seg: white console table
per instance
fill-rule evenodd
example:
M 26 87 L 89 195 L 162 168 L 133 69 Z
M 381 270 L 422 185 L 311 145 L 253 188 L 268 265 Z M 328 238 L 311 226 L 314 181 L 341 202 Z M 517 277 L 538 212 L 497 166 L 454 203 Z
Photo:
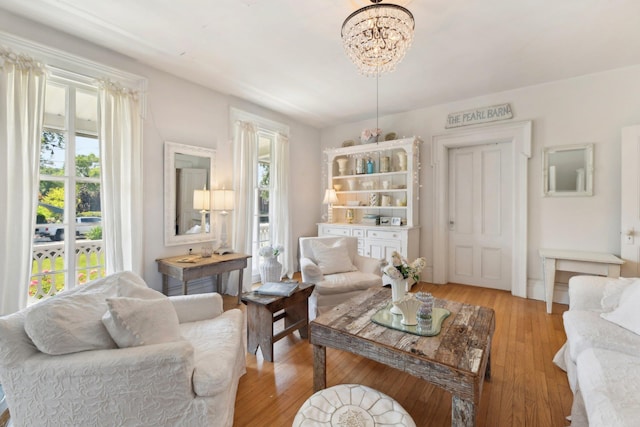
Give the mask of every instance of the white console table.
M 543 260 L 545 291 L 545 297 L 547 313 L 552 313 L 552 306 L 555 282 L 555 274 L 556 270 L 612 277 L 619 277 L 620 273 L 620 266 L 625 262 L 613 254 L 567 250 L 540 249 L 539 254 Z

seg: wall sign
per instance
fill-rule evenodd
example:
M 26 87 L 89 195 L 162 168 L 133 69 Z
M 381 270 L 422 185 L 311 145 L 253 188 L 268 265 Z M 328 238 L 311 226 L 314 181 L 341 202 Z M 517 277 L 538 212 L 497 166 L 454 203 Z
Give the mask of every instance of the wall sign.
M 459 112 L 448 114 L 447 121 L 445 128 L 451 128 L 502 120 L 511 119 L 513 116 L 510 104 L 502 104 Z

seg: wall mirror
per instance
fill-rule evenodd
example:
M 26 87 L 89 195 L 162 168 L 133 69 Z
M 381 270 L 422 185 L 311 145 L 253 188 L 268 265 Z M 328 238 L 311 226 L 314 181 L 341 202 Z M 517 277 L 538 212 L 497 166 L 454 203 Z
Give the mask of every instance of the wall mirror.
M 214 227 L 211 221 L 211 199 L 210 192 L 214 168 L 215 150 L 201 147 L 191 146 L 170 142 L 165 142 L 164 153 L 164 211 L 165 245 L 170 246 L 202 242 L 209 242 L 214 240 Z
M 544 191 L 544 195 L 552 197 L 573 196 L 593 196 L 593 144 L 583 144 L 581 145 L 576 145 L 545 148 L 543 152 L 544 156 L 543 167 Z

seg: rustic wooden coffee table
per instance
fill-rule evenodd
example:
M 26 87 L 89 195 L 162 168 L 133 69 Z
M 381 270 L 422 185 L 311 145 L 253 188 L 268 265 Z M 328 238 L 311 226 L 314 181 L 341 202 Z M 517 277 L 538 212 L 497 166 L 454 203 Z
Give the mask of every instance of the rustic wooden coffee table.
M 433 337 L 421 337 L 373 323 L 370 317 L 390 302 L 391 290 L 387 288 L 371 289 L 318 317 L 310 323 L 310 341 L 313 345 L 314 355 L 314 392 L 326 388 L 326 347 L 347 351 L 401 370 L 442 388 L 452 394 L 452 426 L 476 426 L 476 410 L 479 404 L 484 379 L 490 377 L 490 358 L 491 342 L 495 327 L 495 315 L 493 309 L 450 301 L 436 299 L 434 306 L 448 309 L 452 313 L 443 323 L 441 333 Z

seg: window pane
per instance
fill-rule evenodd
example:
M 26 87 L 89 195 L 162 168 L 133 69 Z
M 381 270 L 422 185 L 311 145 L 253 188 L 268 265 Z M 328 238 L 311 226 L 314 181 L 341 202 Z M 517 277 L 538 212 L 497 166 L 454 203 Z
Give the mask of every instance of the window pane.
M 78 182 L 76 185 L 76 213 L 77 217 L 101 217 L 100 183 L 84 182 Z M 82 220 L 83 223 L 88 221 Z
M 258 214 L 261 218 L 260 222 L 268 222 L 269 206 L 269 190 L 259 190 L 258 210 Z M 263 221 L 262 217 L 266 217 L 266 220 Z
M 97 123 L 98 103 L 97 94 L 80 90 L 76 90 L 76 130 L 78 133 L 91 134 L 97 134 Z
M 76 135 L 76 148 L 75 152 L 76 170 L 76 176 L 82 177 L 100 178 L 100 155 L 99 142 L 96 137 L 92 137 L 80 135 Z
M 50 82 L 46 84 L 45 95 L 44 122 L 44 127 L 58 129 L 65 129 L 66 119 L 66 108 L 67 88 Z
M 66 148 L 66 139 L 64 133 L 62 132 L 50 129 L 44 129 L 42 134 L 40 152 L 40 175 L 59 176 L 64 175 L 65 158 Z
M 55 223 L 61 223 L 64 217 L 64 199 L 65 195 L 64 188 L 64 183 L 57 181 L 41 180 L 39 184 L 39 191 L 36 224 Z

